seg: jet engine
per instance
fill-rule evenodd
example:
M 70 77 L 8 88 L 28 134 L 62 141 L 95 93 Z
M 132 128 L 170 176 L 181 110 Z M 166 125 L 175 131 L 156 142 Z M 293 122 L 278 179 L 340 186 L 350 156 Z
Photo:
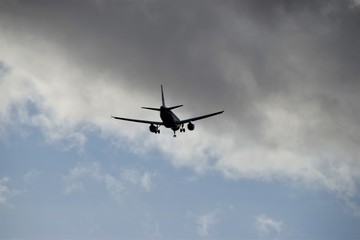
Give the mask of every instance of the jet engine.
M 195 125 L 193 123 L 189 122 L 187 126 L 188 130 L 193 131 L 195 127 Z
M 154 133 L 158 133 L 161 132 L 157 129 L 159 128 L 154 125 L 152 123 L 149 128 L 150 132 Z

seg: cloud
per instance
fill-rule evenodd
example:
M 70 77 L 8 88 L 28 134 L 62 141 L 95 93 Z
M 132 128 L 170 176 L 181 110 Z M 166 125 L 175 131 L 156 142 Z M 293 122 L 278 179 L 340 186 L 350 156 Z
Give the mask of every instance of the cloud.
M 145 171 L 143 173 L 135 169 L 122 169 L 121 173 L 121 177 L 124 181 L 133 184 L 131 185 L 139 186 L 148 192 L 151 191 L 154 186 L 153 185 L 153 178 L 158 174 Z
M 352 0 L 354 5 L 357 7 L 359 7 L 360 5 L 360 1 L 358 0 Z
M 124 195 L 124 191 L 125 187 L 124 187 L 123 183 L 114 177 L 108 174 L 107 173 L 104 177 L 104 180 L 107 191 L 109 192 L 114 199 L 119 201 Z
M 165 1 L 135 2 L 105 2 L 100 5 L 89 2 L 42 4 L 41 8 L 29 1 L 16 3 L 0 2 L 0 44 L 1 68 L 2 76 L 0 91 L 0 125 L 18 129 L 25 125 L 39 128 L 50 143 L 81 149 L 86 142 L 87 134 L 96 131 L 121 148 L 143 155 L 158 149 L 166 160 L 178 167 L 189 167 L 198 173 L 216 171 L 231 179 L 282 180 L 295 182 L 309 187 L 324 188 L 349 200 L 359 195 L 360 163 L 359 154 L 360 132 L 358 64 L 360 57 L 358 52 L 360 40 L 358 8 L 351 7 L 352 1 L 269 1 L 265 3 L 257 1 L 200 2 L 196 1 L 169 3 Z M 171 131 L 163 131 L 158 137 L 148 133 L 146 126 L 114 121 L 108 117 L 116 115 L 157 120 L 155 113 L 141 111 L 138 106 L 160 104 L 159 87 L 163 83 L 168 105 L 183 103 L 186 107 L 177 111 L 179 117 L 189 117 L 224 108 L 224 115 L 196 123 L 196 131 L 180 135 L 176 140 L 171 137 Z M 120 190 L 119 178 L 110 176 L 96 180 Z M 136 180 L 144 189 L 151 188 L 148 184 L 151 175 L 142 174 Z M 81 182 L 76 181 L 69 185 L 69 192 L 84 188 Z M 5 136 L 4 127 L 0 132 L 1 136 Z
M 90 163 L 80 163 L 75 167 L 69 170 L 69 173 L 63 177 L 64 185 L 64 192 L 67 194 L 84 191 L 86 190 L 84 185 L 87 183 L 87 180 L 92 180 L 99 183 L 104 186 L 104 187 L 114 200 L 120 201 L 127 193 L 127 192 L 137 188 L 141 189 L 147 192 L 151 191 L 154 185 L 153 178 L 157 174 L 147 171 L 141 172 L 135 169 L 120 169 L 118 174 L 113 174 L 103 169 L 100 164 L 96 162 Z
M 99 164 L 94 162 L 95 163 L 90 163 L 86 164 L 80 163 L 74 168 L 70 169 L 69 174 L 63 176 L 64 183 L 65 187 L 65 193 L 68 194 L 80 191 L 84 191 L 84 183 L 83 183 L 86 179 L 90 179 L 103 184 L 110 195 L 116 200 L 120 200 L 122 196 L 123 190 L 124 192 L 124 187 L 121 181 L 110 174 L 104 171 Z
M 199 216 L 196 221 L 197 225 L 197 231 L 199 236 L 204 237 L 208 237 L 210 234 L 211 228 L 213 228 L 218 221 L 219 221 L 216 215 L 217 215 L 217 211 L 211 211 L 213 212 L 206 213 L 202 215 Z
M 24 176 L 25 177 L 23 177 L 26 182 L 30 182 L 31 181 L 35 178 L 39 176 L 41 172 L 39 170 L 35 169 L 32 169 L 28 171 Z
M 0 205 L 7 206 L 11 205 L 9 201 L 12 197 L 21 193 L 20 191 L 16 190 L 10 188 L 8 183 L 10 180 L 10 178 L 8 177 L 3 177 L 1 178 L 0 179 Z
M 10 192 L 6 184 L 9 180 L 7 177 L 2 177 L 4 178 L 0 179 L 0 202 L 1 204 L 5 204 L 7 200 L 7 195 L 9 195 L 9 191 Z
M 93 179 L 97 181 L 102 181 L 103 179 L 103 174 L 101 169 L 100 168 L 99 164 L 95 163 L 89 164 L 83 164 L 79 163 L 75 168 L 70 169 L 69 174 L 64 176 L 63 179 L 65 183 L 65 193 L 69 194 L 70 193 L 78 191 L 83 190 L 83 185 L 81 181 L 82 178 L 87 177 Z
M 260 215 L 256 217 L 256 228 L 258 235 L 262 237 L 267 236 L 272 233 L 276 233 L 278 235 L 281 231 L 282 233 L 283 229 L 284 225 L 282 221 L 278 221 L 269 217 L 265 215 Z
M 3 78 L 7 75 L 10 70 L 9 68 L 4 62 L 0 61 L 0 82 L 2 82 Z

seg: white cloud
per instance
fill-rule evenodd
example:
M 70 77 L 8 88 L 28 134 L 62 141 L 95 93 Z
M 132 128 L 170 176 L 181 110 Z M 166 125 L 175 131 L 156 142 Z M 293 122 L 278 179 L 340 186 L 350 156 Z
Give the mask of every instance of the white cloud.
M 88 179 L 96 181 L 104 184 L 104 186 L 111 196 L 116 200 L 120 200 L 124 189 L 121 181 L 102 169 L 100 165 L 96 162 L 92 163 L 83 164 L 85 163 L 80 163 L 75 167 L 71 169 L 67 175 L 63 176 L 64 184 L 65 188 L 64 190 L 67 195 L 71 193 L 85 190 L 84 181 Z
M 0 178 L 0 206 L 2 205 L 6 206 L 11 205 L 9 201 L 12 197 L 21 193 L 20 191 L 16 190 L 10 188 L 8 182 L 9 184 L 10 178 L 8 177 L 4 177 Z
M 7 186 L 8 185 L 6 185 L 9 180 L 9 178 L 7 177 L 2 177 L 4 178 L 0 179 L 0 204 L 5 204 L 7 200 L 8 196 L 10 192 L 10 191 Z
M 75 192 L 84 190 L 82 181 L 84 178 L 88 178 L 92 179 L 96 181 L 103 181 L 104 179 L 103 173 L 100 167 L 97 163 L 87 164 L 83 164 L 79 163 L 77 166 L 71 169 L 70 170 L 68 175 L 63 176 L 63 178 L 65 186 L 65 193 L 68 194 Z
M 37 169 L 32 169 L 28 171 L 24 176 L 25 177 L 23 177 L 26 182 L 30 182 L 31 181 L 40 175 L 40 171 Z
M 158 174 L 155 173 L 146 172 L 142 175 L 141 180 L 141 185 L 145 190 L 149 192 L 150 191 L 151 191 L 154 186 L 153 182 L 153 178 Z
M 119 180 L 107 173 L 104 175 L 104 179 L 105 185 L 107 190 L 115 200 L 120 201 L 124 194 L 124 190 L 125 188 L 123 183 Z
M 152 173 L 148 171 L 144 171 L 142 174 L 139 170 L 133 169 L 120 169 L 118 175 L 111 174 L 111 173 L 103 169 L 99 163 L 95 162 L 91 163 L 80 163 L 75 167 L 69 170 L 69 173 L 63 177 L 64 183 L 64 192 L 67 194 L 80 191 L 86 191 L 85 181 L 89 179 L 97 182 L 104 185 L 104 187 L 114 200 L 120 201 L 125 194 L 130 191 L 134 188 L 140 188 L 148 192 L 152 190 L 154 184 L 152 180 L 156 173 Z
M 347 208 L 351 213 L 352 214 L 357 217 L 360 218 L 360 207 L 358 202 L 356 202 L 356 200 L 346 197 L 343 198 L 343 199 L 345 203 Z
M 139 170 L 133 169 L 123 169 L 121 172 L 121 176 L 123 180 L 132 184 L 133 185 L 142 187 L 144 190 L 148 192 L 151 191 L 154 186 L 153 183 L 153 178 L 157 175 L 156 173 L 152 173 L 147 171 L 141 172 Z
M 259 236 L 264 237 L 269 235 L 270 234 L 274 233 L 278 234 L 283 231 L 283 229 L 284 225 L 282 221 L 279 221 L 271 218 L 263 214 L 256 217 L 256 229 Z
M 199 236 L 204 237 L 208 237 L 210 234 L 211 230 L 219 220 L 217 217 L 217 211 L 211 211 L 213 212 L 206 213 L 199 216 L 196 221 L 197 225 L 197 231 Z

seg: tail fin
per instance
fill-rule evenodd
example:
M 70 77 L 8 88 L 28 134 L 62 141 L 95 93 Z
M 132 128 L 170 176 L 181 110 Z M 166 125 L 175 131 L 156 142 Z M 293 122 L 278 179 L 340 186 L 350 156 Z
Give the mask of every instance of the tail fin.
M 162 102 L 162 106 L 165 107 L 165 103 L 163 91 L 163 87 L 161 84 L 161 88 Z
M 164 95 L 163 91 L 163 87 L 161 84 L 161 88 L 162 102 L 162 107 L 164 107 L 166 109 L 172 110 L 183 106 L 184 105 L 179 105 L 171 107 L 168 107 L 168 109 L 165 105 Z M 144 107 L 142 107 L 142 108 L 144 109 L 158 111 L 162 111 L 160 110 L 161 108 Z

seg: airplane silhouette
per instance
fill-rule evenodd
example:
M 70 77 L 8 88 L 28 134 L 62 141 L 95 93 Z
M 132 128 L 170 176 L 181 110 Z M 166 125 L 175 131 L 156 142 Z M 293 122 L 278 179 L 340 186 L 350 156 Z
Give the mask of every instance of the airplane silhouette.
M 163 125 L 167 128 L 171 128 L 174 132 L 173 137 L 176 137 L 176 131 L 180 129 L 180 132 L 185 132 L 184 124 L 188 123 L 187 124 L 188 130 L 192 131 L 195 129 L 195 125 L 191 122 L 210 117 L 223 113 L 225 111 L 221 111 L 213 113 L 192 118 L 181 120 L 171 111 L 184 105 L 179 105 L 171 107 L 166 107 L 165 104 L 163 89 L 163 87 L 161 84 L 162 105 L 160 108 L 142 107 L 144 109 L 150 110 L 159 111 L 162 122 L 158 121 L 154 121 L 142 120 L 126 118 L 112 116 L 112 118 L 119 120 L 130 121 L 134 122 L 150 124 L 149 131 L 156 134 L 160 133 L 159 127 Z

